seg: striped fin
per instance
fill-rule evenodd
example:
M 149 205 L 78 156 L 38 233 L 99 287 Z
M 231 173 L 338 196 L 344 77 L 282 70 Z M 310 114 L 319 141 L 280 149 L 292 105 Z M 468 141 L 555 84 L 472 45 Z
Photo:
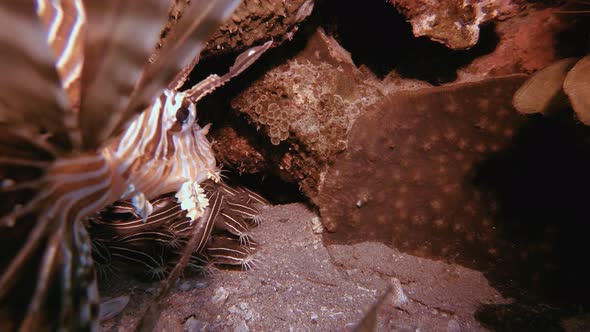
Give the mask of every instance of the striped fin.
M 42 177 L 42 187 L 35 197 L 22 207 L 16 207 L 7 217 L 16 221 L 18 226 L 28 222 L 33 225 L 18 251 L 4 268 L 0 277 L 0 304 L 13 299 L 7 297 L 13 289 L 20 284 L 27 270 L 33 268 L 33 274 L 38 276 L 34 288 L 22 326 L 23 330 L 37 330 L 36 327 L 43 322 L 44 315 L 52 313 L 48 308 L 48 303 L 60 303 L 60 307 L 54 310 L 63 310 L 65 314 L 49 317 L 50 322 L 66 329 L 94 326 L 98 298 L 91 256 L 91 242 L 81 221 L 83 217 L 107 204 L 117 193 L 117 183 L 111 176 L 109 163 L 100 155 L 91 154 L 77 156 L 71 159 L 59 158 L 48 167 Z M 36 218 L 28 218 L 34 214 Z
M 37 331 L 47 328 L 45 319 L 49 319 L 53 323 L 58 323 L 59 329 L 70 330 L 97 330 L 96 313 L 98 309 L 98 293 L 91 253 L 91 241 L 84 226 L 80 223 L 75 223 L 70 226 L 64 217 L 48 238 L 41 260 L 37 279 L 32 297 L 28 305 L 27 311 L 19 329 L 23 331 Z M 44 316 L 54 308 L 57 300 L 50 290 L 54 285 L 60 289 L 59 298 L 58 318 Z
M 28 124 L 59 135 L 67 135 L 67 130 L 62 121 L 63 116 L 69 105 L 67 97 L 61 86 L 61 81 L 54 66 L 54 58 L 53 53 L 46 41 L 46 33 L 40 23 L 35 10 L 35 3 L 31 0 L 10 0 L 0 2 L 0 68 L 0 123 L 10 123 L 11 125 Z
M 55 63 L 63 88 L 67 94 L 71 107 L 67 109 L 63 121 L 74 146 L 78 147 L 81 143 L 81 133 L 78 124 L 78 116 L 80 104 L 80 85 L 81 71 L 84 59 L 83 50 L 83 45 L 85 18 L 84 6 L 81 0 L 37 0 L 37 12 L 47 32 L 47 42 L 53 50 L 56 62 Z
M 216 28 L 226 20 L 239 4 L 241 0 L 193 0 L 185 8 L 180 19 L 172 28 L 157 56 L 144 73 L 134 96 L 128 107 L 127 112 L 132 112 L 143 109 L 161 89 L 169 84 L 175 77 L 179 73 L 191 63 L 204 47 L 209 35 L 214 32 Z
M 272 45 L 273 41 L 271 40 L 259 46 L 253 47 L 242 53 L 237 57 L 234 63 L 226 74 L 222 76 L 215 75 L 211 75 L 191 88 L 184 92 L 190 98 L 193 103 L 197 102 L 205 96 L 226 83 L 234 77 L 236 77 L 258 60 Z
M 130 96 L 136 88 L 136 84 L 141 77 L 143 68 L 154 49 L 167 18 L 169 1 L 163 0 L 103 0 L 103 1 L 85 1 L 87 15 L 86 34 L 84 41 L 84 63 L 81 80 L 81 106 L 79 122 L 83 137 L 83 147 L 94 149 L 110 138 L 118 134 L 123 125 L 127 123 L 136 112 L 141 111 L 150 103 L 156 91 L 152 92 L 138 107 L 131 110 L 127 108 Z

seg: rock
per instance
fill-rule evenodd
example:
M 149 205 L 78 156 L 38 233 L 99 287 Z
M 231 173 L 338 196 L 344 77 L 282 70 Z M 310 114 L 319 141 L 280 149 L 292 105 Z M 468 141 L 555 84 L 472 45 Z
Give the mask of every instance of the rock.
M 190 281 L 184 281 L 178 285 L 178 289 L 181 291 L 187 291 L 194 287 Z
M 314 7 L 314 0 L 295 0 L 291 1 L 277 0 L 244 0 L 238 7 L 227 22 L 218 29 L 210 38 L 200 55 L 200 59 L 239 53 L 257 44 L 261 44 L 271 39 L 278 45 L 285 40 L 289 40 L 298 29 L 298 25 L 310 15 Z M 189 1 L 183 0 L 176 0 L 171 7 L 168 20 L 163 30 L 160 45 L 164 43 L 167 35 L 182 16 L 185 7 Z M 152 60 L 158 55 L 157 50 L 152 56 Z
M 311 224 L 312 232 L 315 234 L 320 234 L 324 232 L 324 228 L 320 218 L 319 217 L 315 217 L 310 220 Z
M 531 73 L 546 67 L 564 57 L 578 56 L 577 52 L 571 47 L 577 43 L 584 44 L 580 41 L 573 41 L 585 35 L 582 28 L 576 28 L 572 22 L 560 19 L 557 12 L 560 8 L 529 8 L 518 15 L 506 20 L 496 22 L 494 30 L 498 40 L 492 51 L 477 58 L 471 63 L 462 69 L 460 79 L 464 80 L 471 76 L 497 76 L 518 73 Z M 572 44 L 568 45 L 563 43 L 564 38 L 572 39 Z
M 519 9 L 511 0 L 497 1 L 486 0 L 482 1 L 473 1 L 451 0 L 418 2 L 410 0 L 391 0 L 392 4 L 405 15 L 408 21 L 412 24 L 413 32 L 416 37 L 424 36 L 441 43 L 452 49 L 466 49 L 475 45 L 479 39 L 480 25 L 501 16 L 511 15 Z
M 447 325 L 447 332 L 461 332 L 461 327 L 459 323 L 456 320 L 452 319 L 451 321 L 450 319 Z
M 217 304 L 224 303 L 227 299 L 229 297 L 229 293 L 225 288 L 221 287 L 220 287 L 216 289 L 215 290 L 214 295 L 211 299 L 211 302 L 215 304 Z
M 380 81 L 365 67 L 357 67 L 353 62 L 350 54 L 332 37 L 326 34 L 321 27 L 309 36 L 303 49 L 257 76 L 251 84 L 232 98 L 230 103 L 235 121 L 214 122 L 210 137 L 217 142 L 214 146 L 215 152 L 224 166 L 241 174 L 273 174 L 288 182 L 296 183 L 304 194 L 317 206 L 328 166 L 336 155 L 346 150 L 349 132 L 358 117 L 384 96 L 400 91 L 424 88 L 428 83 L 402 77 L 393 71 Z M 488 76 L 503 76 L 509 74 L 533 71 L 542 68 L 555 60 L 558 56 L 555 48 L 558 34 L 569 26 L 555 18 L 555 8 L 538 9 L 532 7 L 521 15 L 504 19 L 514 14 L 512 2 L 504 1 L 497 5 L 486 2 L 482 5 L 456 4 L 452 1 L 445 1 L 444 5 L 455 6 L 462 10 L 486 9 L 492 16 L 505 21 L 497 22 L 497 29 L 500 39 L 495 50 L 478 58 L 460 70 L 458 81 L 465 82 L 476 81 Z M 410 2 L 396 1 L 396 6 L 410 6 Z M 427 4 L 420 11 L 426 13 L 428 8 Z M 357 200 L 358 205 L 366 204 L 361 200 Z M 380 48 L 375 44 L 375 53 Z
M 219 126 L 210 133 L 216 142 L 215 148 L 225 165 L 235 169 L 240 173 L 275 173 L 287 181 L 299 183 L 302 189 L 312 200 L 316 200 L 322 180 L 322 175 L 333 156 L 346 148 L 347 134 L 358 115 L 369 105 L 377 101 L 382 94 L 380 87 L 369 75 L 356 68 L 349 55 L 333 38 L 329 37 L 320 29 L 309 40 L 305 49 L 293 58 L 267 72 L 231 101 L 231 107 L 244 116 L 257 130 L 256 134 L 262 142 L 254 146 L 252 137 L 241 137 L 235 127 Z
M 208 323 L 197 320 L 194 316 L 192 316 L 185 322 L 184 327 L 184 331 L 187 332 L 198 332 L 205 331 L 208 325 Z
M 253 320 L 254 314 L 247 303 L 243 302 L 232 306 L 228 308 L 229 315 L 228 322 L 233 325 L 235 331 L 246 332 L 250 330 L 247 323 Z
M 487 197 L 470 180 L 479 162 L 509 146 L 512 138 L 525 119 L 512 108 L 511 101 L 513 93 L 527 77 L 522 75 L 480 81 L 392 94 L 357 118 L 349 134 L 348 149 L 334 159 L 324 176 L 318 203 L 324 224 L 330 237 L 345 242 L 371 239 L 393 244 L 397 248 L 418 255 L 438 258 L 467 255 L 490 258 L 489 249 L 494 246 L 495 230 L 490 226 L 495 202 Z M 364 202 L 361 207 L 357 204 L 359 200 Z M 473 234 L 479 234 L 476 241 Z
M 212 56 L 216 56 L 244 51 L 254 45 L 263 43 L 272 39 L 278 44 L 285 40 L 291 39 L 293 35 L 298 29 L 298 25 L 310 15 L 314 7 L 314 0 L 293 0 L 289 1 L 279 0 L 245 0 L 232 15 L 230 20 L 219 28 L 218 32 L 213 35 L 208 42 L 207 46 L 201 56 L 204 58 Z
M 408 303 L 408 299 L 403 290 L 401 284 L 400 280 L 396 278 L 392 278 L 392 282 L 393 290 L 392 288 L 393 299 L 393 303 L 394 307 L 399 308 L 403 307 L 404 305 Z

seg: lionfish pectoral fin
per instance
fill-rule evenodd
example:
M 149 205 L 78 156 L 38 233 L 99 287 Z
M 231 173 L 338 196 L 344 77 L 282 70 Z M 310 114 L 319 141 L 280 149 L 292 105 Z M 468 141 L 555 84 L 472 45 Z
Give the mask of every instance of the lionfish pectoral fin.
M 137 193 L 139 194 L 135 194 L 132 198 L 131 201 L 136 210 L 136 211 L 143 220 L 144 224 L 146 222 L 148 217 L 152 214 L 153 210 L 153 207 L 151 203 L 146 198 L 144 194 L 145 193 Z
M 50 283 L 56 271 L 56 263 L 60 250 L 60 246 L 63 236 L 63 228 L 56 230 L 51 236 L 44 251 L 33 296 L 30 302 L 24 319 L 20 329 L 23 331 L 32 331 L 39 330 L 40 326 L 38 326 L 40 319 L 42 307 L 46 301 Z
M 40 23 L 32 1 L 1 1 L 0 6 L 0 49 L 2 49 L 2 61 L 0 61 L 0 105 L 0 123 L 8 123 L 14 125 L 25 124 L 67 137 L 67 130 L 62 121 L 63 116 L 69 107 L 67 96 L 63 91 L 59 77 L 54 65 L 55 61 L 52 50 L 46 42 L 47 34 Z
M 272 46 L 273 41 L 271 40 L 262 45 L 253 47 L 242 53 L 237 57 L 234 63 L 226 74 L 220 77 L 220 76 L 214 74 L 209 76 L 204 80 L 200 82 L 184 93 L 190 98 L 193 103 L 197 102 L 205 96 L 226 83 L 234 77 L 240 74 L 254 63 L 259 58 Z
M 130 299 L 129 296 L 120 296 L 108 300 L 102 301 L 99 306 L 99 321 L 104 321 L 110 319 L 114 317 L 123 311 L 127 305 Z
M 39 220 L 30 232 L 24 243 L 23 247 L 18 251 L 17 256 L 13 258 L 9 264 L 4 270 L 0 276 L 0 302 L 4 299 L 7 294 L 18 281 L 19 278 L 22 273 L 23 266 L 33 255 L 41 242 L 42 237 L 45 235 L 48 227 L 48 222 L 45 220 Z
M 157 44 L 161 31 L 164 27 L 169 9 L 169 1 L 161 0 L 106 0 L 104 1 L 85 1 L 86 13 L 85 35 L 83 42 L 84 63 L 81 72 L 80 111 L 78 119 L 83 141 L 83 148 L 95 148 L 117 135 L 135 115 L 148 105 L 156 94 L 151 94 L 149 100 L 142 101 L 142 108 L 129 110 L 128 106 L 133 95 L 137 89 L 147 62 Z
M 47 42 L 54 52 L 56 68 L 62 83 L 63 89 L 66 93 L 71 107 L 65 110 L 63 121 L 73 146 L 81 147 L 81 135 L 78 124 L 78 118 L 80 98 L 80 73 L 84 62 L 83 45 L 85 17 L 84 6 L 81 0 L 54 1 L 50 0 L 37 0 L 37 13 L 47 32 Z

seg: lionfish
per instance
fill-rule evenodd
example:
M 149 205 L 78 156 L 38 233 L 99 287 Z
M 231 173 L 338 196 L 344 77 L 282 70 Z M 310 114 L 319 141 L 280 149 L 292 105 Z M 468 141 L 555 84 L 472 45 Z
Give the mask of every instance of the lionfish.
M 112 231 L 131 220 L 116 220 L 121 214 L 112 214 L 106 220 L 100 211 L 114 203 L 111 209 L 136 216 L 140 223 L 138 237 L 150 238 L 146 234 L 152 222 L 172 206 L 177 212 L 166 223 L 173 226 L 193 226 L 199 254 L 209 243 L 211 256 L 226 257 L 213 242 L 228 241 L 228 237 L 211 240 L 209 236 L 222 215 L 256 218 L 256 210 L 247 202 L 264 200 L 249 192 L 220 185 L 219 172 L 206 134 L 209 126 L 201 128 L 196 122 L 196 101 L 244 70 L 271 46 L 271 41 L 240 54 L 226 75 L 212 75 L 188 90 L 179 91 L 195 64 L 209 34 L 230 15 L 240 2 L 236 0 L 191 0 L 151 59 L 169 14 L 170 2 L 163 0 L 8 0 L 0 3 L 0 158 L 0 230 L 2 257 L 0 261 L 0 330 L 97 330 L 99 298 L 92 256 L 100 258 L 104 250 L 91 241 L 86 227 L 103 227 Z M 121 232 L 109 240 L 130 243 Z M 107 245 L 107 254 L 115 254 L 113 245 Z M 150 240 L 162 240 L 166 237 L 156 236 Z

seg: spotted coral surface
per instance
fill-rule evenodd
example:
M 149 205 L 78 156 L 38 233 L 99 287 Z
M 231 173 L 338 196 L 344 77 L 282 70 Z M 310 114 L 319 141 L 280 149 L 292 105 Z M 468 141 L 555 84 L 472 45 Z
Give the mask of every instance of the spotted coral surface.
M 329 54 L 322 54 L 318 49 L 314 49 L 314 44 L 325 42 L 326 36 L 320 33 L 315 35 L 310 42 L 310 51 L 304 52 L 304 56 L 292 59 L 268 72 L 261 78 L 232 101 L 232 107 L 247 115 L 252 122 L 267 133 L 272 144 L 277 145 L 291 137 L 297 140 L 312 153 L 327 161 L 333 154 L 346 148 L 347 135 L 354 122 L 363 109 L 377 100 L 381 93 L 363 81 L 366 77 L 350 62 L 344 61 L 344 56 L 339 58 Z M 332 61 L 320 61 L 330 57 Z M 342 50 L 332 50 L 336 52 L 346 52 Z

